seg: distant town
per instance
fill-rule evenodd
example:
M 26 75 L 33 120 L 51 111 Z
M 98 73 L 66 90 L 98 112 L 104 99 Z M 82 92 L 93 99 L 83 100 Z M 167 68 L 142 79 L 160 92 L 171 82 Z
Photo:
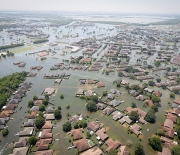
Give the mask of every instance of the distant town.
M 140 23 L 129 22 L 137 19 L 135 17 L 128 17 L 128 22 L 113 21 L 114 17 L 102 15 L 97 17 L 92 16 L 64 14 L 59 15 L 54 13 L 18 13 L 4 12 L 0 17 L 0 133 L 0 155 L 78 155 L 180 155 L 180 22 L 175 23 L 175 20 L 170 19 L 154 22 L 149 18 L 149 22 L 143 23 L 143 16 Z M 118 15 L 116 19 L 120 19 Z

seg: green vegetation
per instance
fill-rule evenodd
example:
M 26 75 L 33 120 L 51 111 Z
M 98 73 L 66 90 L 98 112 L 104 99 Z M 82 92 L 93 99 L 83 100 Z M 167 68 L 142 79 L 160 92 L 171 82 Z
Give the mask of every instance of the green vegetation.
M 44 104 L 40 104 L 39 107 L 39 111 L 45 111 L 45 105 Z
M 57 119 L 61 119 L 62 118 L 61 111 L 58 109 L 56 109 L 54 113 L 55 118 Z
M 28 140 L 28 142 L 29 144 L 34 146 L 36 144 L 37 140 L 35 136 L 31 136 Z
M 103 96 L 107 96 L 108 92 L 107 91 L 103 91 Z
M 170 94 L 170 98 L 173 98 L 174 100 L 175 96 L 175 95 L 172 91 Z
M 64 95 L 62 93 L 60 96 L 61 99 L 64 99 Z
M 164 130 L 163 129 L 159 129 L 157 133 L 157 135 L 162 136 L 166 135 L 165 134 Z
M 179 155 L 180 153 L 180 146 L 178 145 L 174 145 L 171 150 L 172 150 L 172 154 L 175 155 Z
M 87 123 L 86 120 L 82 119 L 84 120 L 80 120 L 74 123 L 74 126 L 73 124 L 74 129 L 82 128 L 86 128 L 87 127 Z
M 37 100 L 38 99 L 37 95 L 34 95 L 33 98 L 33 100 Z
M 43 105 L 47 106 L 49 102 L 47 101 L 49 100 L 44 99 L 42 102 Z
M 137 119 L 138 120 L 139 115 L 136 111 L 132 111 L 129 116 L 129 117 L 134 123 Z
M 29 100 L 28 103 L 28 107 L 31 108 L 34 106 L 34 102 L 31 100 Z
M 152 123 L 154 123 L 156 119 L 155 112 L 154 110 L 150 109 L 147 113 L 146 117 L 145 118 L 146 121 Z
M 71 131 L 72 127 L 71 128 L 71 124 L 68 120 L 64 125 L 63 123 L 63 131 L 66 132 L 67 132 Z
M 136 108 L 136 103 L 132 102 L 131 105 L 132 108 Z
M 143 147 L 140 143 L 136 143 L 134 147 L 134 151 L 135 155 L 142 155 L 144 153 L 143 148 Z
M 109 151 L 109 155 L 117 155 L 118 151 L 113 149 L 112 149 Z
M 158 151 L 162 151 L 162 143 L 159 137 L 159 136 L 154 135 L 150 138 L 149 139 L 149 144 L 154 150 Z
M 36 116 L 35 125 L 37 129 L 41 129 L 45 122 L 45 118 L 44 117 L 39 115 L 37 118 Z
M 21 46 L 24 46 L 24 43 L 20 43 L 18 44 L 12 44 L 8 45 L 0 46 L 0 50 L 8 49 L 9 48 L 13 48 Z
M 35 44 L 43 43 L 49 41 L 48 39 L 47 39 L 39 39 L 32 42 Z
M 95 102 L 91 100 L 89 101 L 88 102 L 86 106 L 87 110 L 90 112 L 96 112 L 97 111 L 97 107 Z
M 153 87 L 155 84 L 155 82 L 153 81 L 148 81 L 148 85 Z
M 66 106 L 66 109 L 70 109 L 70 107 L 68 103 Z
M 9 132 L 8 129 L 3 129 L 2 131 L 2 135 L 3 137 L 7 136 Z
M 0 78 L 0 109 L 4 106 L 11 95 L 16 89 L 17 91 L 17 89 L 22 82 L 25 81 L 27 73 L 23 71 L 24 72 L 16 73 L 11 74 L 13 75 L 6 76 L 2 78 Z

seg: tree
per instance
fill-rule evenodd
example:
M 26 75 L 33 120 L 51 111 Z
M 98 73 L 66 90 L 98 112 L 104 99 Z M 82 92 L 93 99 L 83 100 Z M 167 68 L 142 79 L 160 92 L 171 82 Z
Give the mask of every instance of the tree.
M 86 106 L 86 107 L 89 112 L 93 112 L 97 111 L 97 107 L 95 102 L 91 100 L 90 101 L 89 100 Z
M 153 81 L 148 81 L 148 85 L 150 86 L 154 86 L 155 84 L 155 82 Z
M 28 103 L 28 107 L 32 108 L 34 106 L 34 102 L 31 100 L 29 100 Z
M 134 123 L 137 119 L 138 121 L 139 115 L 136 111 L 132 111 L 129 116 L 129 117 Z
M 136 108 L 136 103 L 132 102 L 131 105 L 132 108 Z
M 166 71 L 170 72 L 168 71 L 171 71 L 171 69 L 172 68 L 168 67 L 167 66 Z
M 54 115 L 56 119 L 61 119 L 62 118 L 61 111 L 58 109 L 57 108 L 54 112 Z
M 103 96 L 107 96 L 108 92 L 107 91 L 103 91 Z
M 118 75 L 119 77 L 123 77 L 124 76 L 122 72 L 119 72 Z
M 157 61 L 153 64 L 157 67 L 158 67 L 162 64 L 158 61 Z
M 162 81 L 160 80 L 162 79 L 158 78 L 155 80 L 159 83 Z
M 178 125 L 180 125 L 180 117 L 178 117 L 177 122 Z
M 98 101 L 98 96 L 97 95 L 93 95 L 88 97 L 87 96 L 88 100 L 91 100 L 95 102 L 96 104 Z
M 154 150 L 158 151 L 162 151 L 162 143 L 159 137 L 159 136 L 154 135 L 150 138 L 149 139 L 149 144 Z
M 7 136 L 9 132 L 8 129 L 3 129 L 2 131 L 2 135 L 3 137 Z
M 46 107 L 48 104 L 48 100 L 44 99 L 42 102 L 42 105 L 43 103 Z
M 118 88 L 121 87 L 120 83 L 117 83 L 116 85 Z
M 28 140 L 28 142 L 29 144 L 34 146 L 36 144 L 37 140 L 35 136 L 31 136 Z
M 37 129 L 41 129 L 45 122 L 45 118 L 40 116 L 38 116 L 37 118 L 36 116 L 35 124 L 37 128 Z
M 84 119 L 79 121 L 78 120 L 79 127 L 82 128 L 86 128 L 87 127 L 87 123 Z
M 131 89 L 134 90 L 139 90 L 140 88 L 140 86 L 135 84 L 131 86 Z
M 39 107 L 39 111 L 45 111 L 45 105 L 44 104 L 40 104 Z
M 80 123 L 77 122 L 73 123 L 73 125 L 74 129 L 78 129 L 79 128 L 79 124 Z
M 64 95 L 62 93 L 60 96 L 61 99 L 64 99 Z
M 151 109 L 155 111 L 153 112 L 158 112 L 158 106 L 157 105 L 153 105 L 152 104 Z
M 45 96 L 45 100 L 49 101 L 49 95 L 47 94 L 43 95 Z
M 175 98 L 175 95 L 172 91 L 170 94 L 170 98 Z
M 173 145 L 172 149 L 170 150 L 172 150 L 172 154 L 175 155 L 179 155 L 180 153 L 180 146 L 178 145 Z
M 37 100 L 38 99 L 37 95 L 34 95 L 33 98 L 33 100 Z
M 161 99 L 153 94 L 151 97 L 151 99 L 153 103 L 157 103 L 161 102 Z
M 63 131 L 66 132 L 67 132 L 71 131 L 72 127 L 71 128 L 71 124 L 68 120 L 64 125 L 63 123 Z
M 154 110 L 150 109 L 147 113 L 146 117 L 145 118 L 146 121 L 152 123 L 154 123 L 156 119 L 155 112 Z
M 61 110 L 61 106 L 58 106 L 58 109 Z
M 134 149 L 135 155 L 142 155 L 144 153 L 143 148 L 143 147 L 140 143 L 136 143 L 134 147 Z

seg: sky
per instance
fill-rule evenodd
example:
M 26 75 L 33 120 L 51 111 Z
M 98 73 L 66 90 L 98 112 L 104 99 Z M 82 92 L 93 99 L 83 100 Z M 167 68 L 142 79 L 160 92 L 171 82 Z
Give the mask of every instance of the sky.
M 90 12 L 88 11 L 95 12 L 110 12 L 131 13 L 143 13 L 174 14 L 180 14 L 180 0 L 0 0 L 0 10 L 17 11 L 85 11 Z

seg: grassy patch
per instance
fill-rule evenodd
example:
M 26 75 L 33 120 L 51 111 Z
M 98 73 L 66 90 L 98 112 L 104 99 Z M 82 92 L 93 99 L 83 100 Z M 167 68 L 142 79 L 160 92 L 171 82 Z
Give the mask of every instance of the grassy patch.
M 10 51 L 14 53 L 27 51 L 32 50 L 35 48 L 31 46 L 30 47 L 20 48 Z

